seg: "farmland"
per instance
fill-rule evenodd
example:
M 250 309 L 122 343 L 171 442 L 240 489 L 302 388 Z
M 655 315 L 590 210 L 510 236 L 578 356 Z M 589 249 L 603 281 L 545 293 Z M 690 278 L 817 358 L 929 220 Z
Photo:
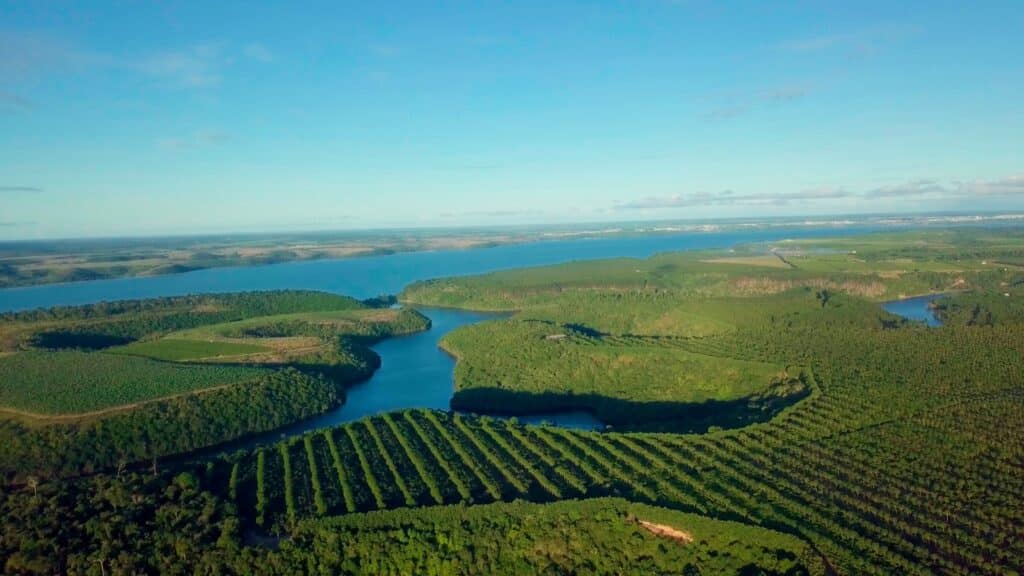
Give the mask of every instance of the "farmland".
M 784 254 L 788 268 L 712 261 L 767 249 L 753 245 L 725 251 L 572 264 L 413 284 L 403 300 L 515 311 L 511 315 L 449 332 L 443 344 L 458 358 L 456 406 L 523 413 L 554 406 L 592 409 L 614 425 L 596 433 L 444 411 L 415 409 L 388 413 L 150 472 L 101 473 L 60 484 L 25 485 L 0 495 L 0 509 L 25 529 L 5 533 L 0 549 L 20 571 L 53 573 L 61 550 L 68 565 L 169 573 L 186 566 L 234 573 L 287 572 L 297 566 L 332 572 L 506 571 L 628 571 L 616 563 L 737 574 L 760 566 L 767 574 L 1003 574 L 1024 571 L 1024 485 L 1021 474 L 1024 451 L 1024 317 L 1021 270 L 987 263 L 1024 254 L 1019 235 L 942 233 L 931 243 L 926 233 L 801 243 Z M 141 435 L 126 422 L 88 447 L 113 464 L 125 456 L 105 447 L 120 437 L 143 437 L 155 442 L 174 436 L 161 431 L 252 423 L 269 428 L 303 410 L 309 398 L 330 405 L 323 370 L 286 368 L 252 360 L 277 382 L 234 385 L 208 394 L 238 394 L 254 406 L 242 419 L 175 412 Z M 377 336 L 381 311 L 356 306 L 350 310 L 281 312 L 270 319 L 241 318 L 178 328 L 147 338 L 227 342 L 315 338 L 346 325 L 350 352 Z M 934 306 L 944 325 L 933 328 L 886 313 L 878 304 L 883 297 L 929 290 L 945 293 Z M 0 444 L 0 460 L 44 463 L 61 441 L 25 449 L 24 436 L 13 435 L 15 449 Z M 732 402 L 745 408 L 728 422 L 701 420 Z M 246 386 L 273 386 L 272 399 L 293 391 L 290 401 L 272 403 Z M 395 326 L 413 325 L 416 315 L 407 309 L 387 315 Z M 210 413 L 227 414 L 249 405 L 235 398 Z M 251 544 L 284 536 L 277 550 Z M 119 535 L 142 527 L 146 536 L 128 541 Z M 148 457 L 138 446 L 128 459 Z

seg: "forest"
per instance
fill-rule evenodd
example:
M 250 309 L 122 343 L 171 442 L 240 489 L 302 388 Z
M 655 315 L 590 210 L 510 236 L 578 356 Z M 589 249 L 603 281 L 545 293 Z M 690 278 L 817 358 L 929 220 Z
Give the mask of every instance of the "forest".
M 597 432 L 459 412 L 416 409 L 378 415 L 229 452 L 154 463 L 149 446 L 132 453 L 103 448 L 146 438 L 168 452 L 234 433 L 218 429 L 189 435 L 183 431 L 251 418 L 237 429 L 275 426 L 274 413 L 301 414 L 309 397 L 324 405 L 338 402 L 315 382 L 331 380 L 331 358 L 310 359 L 300 346 L 237 352 L 252 357 L 241 369 L 267 370 L 275 384 L 239 383 L 208 394 L 238 394 L 213 407 L 187 393 L 191 407 L 231 417 L 196 415 L 154 401 L 107 419 L 109 431 L 91 431 L 69 467 L 51 453 L 64 445 L 56 432 L 69 423 L 46 424 L 52 443 L 25 444 L 26 432 L 1 430 L 0 461 L 33 463 L 40 470 L 78 471 L 61 481 L 11 465 L 0 498 L 3 570 L 17 574 L 333 573 L 772 574 L 1008 574 L 1024 572 L 1024 267 L 1024 233 L 981 230 L 930 231 L 742 246 L 730 250 L 658 255 L 648 259 L 587 262 L 416 283 L 400 295 L 402 310 L 374 308 L 352 301 L 336 310 L 274 309 L 271 317 L 229 316 L 225 304 L 210 323 L 169 327 L 99 351 L 59 351 L 212 368 L 236 367 L 235 350 L 205 350 L 192 342 L 235 342 L 267 347 L 277 338 L 350 343 L 350 351 L 384 336 L 380 319 L 399 332 L 425 327 L 412 306 L 432 304 L 509 311 L 511 315 L 449 332 L 443 344 L 457 359 L 455 406 L 469 411 L 533 412 L 542 405 L 511 401 L 534 396 L 599 413 L 610 425 Z M 36 331 L 69 332 L 60 321 L 110 335 L 96 311 L 68 309 L 7 316 L 12 355 L 42 354 Z M 942 325 L 935 328 L 888 313 L 879 305 L 887 299 L 928 293 Z M 701 420 L 729 401 L 745 406 L 730 422 Z M 157 304 L 132 303 L 112 314 L 121 322 Z M 279 386 L 266 398 L 245 386 Z M 294 401 L 263 403 L 289 391 Z M 95 450 L 103 465 L 84 466 Z M 5 426 L 38 426 L 11 418 Z M 642 426 L 651 417 L 666 425 Z
M 155 467 L 159 458 L 184 453 L 274 429 L 315 416 L 343 404 L 347 387 L 370 376 L 380 362 L 369 346 L 380 339 L 426 329 L 430 322 L 414 310 L 377 308 L 354 299 L 317 292 L 279 291 L 178 297 L 9 313 L 0 317 L 0 340 L 7 349 L 0 359 L 0 429 L 5 440 L 0 447 L 0 476 L 22 483 L 31 477 L 88 473 L 144 462 Z

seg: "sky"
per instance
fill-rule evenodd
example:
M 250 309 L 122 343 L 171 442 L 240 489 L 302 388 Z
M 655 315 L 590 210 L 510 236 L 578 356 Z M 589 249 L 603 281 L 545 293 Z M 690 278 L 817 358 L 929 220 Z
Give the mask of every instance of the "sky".
M 706 2 L 699 0 L 456 2 L 0 2 L 0 239 L 516 224 L 951 211 L 1024 211 L 1024 2 L 1006 2 Z

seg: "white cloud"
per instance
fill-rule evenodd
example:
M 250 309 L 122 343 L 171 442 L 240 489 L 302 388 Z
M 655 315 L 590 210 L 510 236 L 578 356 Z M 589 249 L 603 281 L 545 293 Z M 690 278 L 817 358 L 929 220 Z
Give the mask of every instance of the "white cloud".
M 911 197 L 936 196 L 946 196 L 952 193 L 952 190 L 934 180 L 926 179 L 922 179 L 899 184 L 881 187 L 867 192 L 864 195 L 869 198 L 888 198 Z
M 880 51 L 885 47 L 917 33 L 919 28 L 902 24 L 890 23 L 884 23 L 857 29 L 840 32 L 806 36 L 785 42 L 779 45 L 782 50 L 795 53 L 815 53 L 837 51 L 850 55 L 866 56 L 874 54 Z
M 218 84 L 222 80 L 226 70 L 241 59 L 259 63 L 274 62 L 274 55 L 265 45 L 254 43 L 239 46 L 221 42 L 205 43 L 148 53 L 117 54 L 100 52 L 74 45 L 60 38 L 39 33 L 0 31 L 0 78 L 15 82 L 68 71 L 82 71 L 98 69 L 123 70 L 158 78 L 173 86 L 192 88 L 206 87 Z M 28 100 L 5 92 L 0 95 L 0 102 L 20 106 Z
M 613 210 L 667 209 L 700 206 L 745 205 L 777 205 L 804 204 L 830 200 L 854 199 L 860 200 L 895 199 L 911 200 L 916 199 L 963 200 L 985 196 L 999 196 L 1024 195 L 1024 176 L 1012 176 L 1003 178 L 962 182 L 958 181 L 946 184 L 930 179 L 920 179 L 859 192 L 843 187 L 823 187 L 788 193 L 738 194 L 730 190 L 715 193 L 701 192 L 663 196 L 651 196 L 615 204 Z
M 816 188 L 793 193 L 779 194 L 737 194 L 729 189 L 715 193 L 699 192 L 688 194 L 676 194 L 668 196 L 653 196 L 614 205 L 615 210 L 657 209 L 662 208 L 677 208 L 697 206 L 730 205 L 786 205 L 794 202 L 844 198 L 854 196 L 843 188 Z
M 979 195 L 1015 195 L 1019 194 L 1024 195 L 1024 175 L 1017 175 L 993 180 L 980 180 L 964 182 L 958 182 L 957 186 L 961 193 Z
M 725 120 L 739 116 L 751 110 L 762 106 L 784 104 L 794 102 L 807 96 L 812 92 L 812 88 L 804 84 L 789 84 L 745 92 L 737 92 L 717 95 L 715 106 L 703 113 L 703 117 L 713 120 Z
M 136 68 L 146 74 L 164 79 L 179 86 L 192 87 L 200 87 L 213 85 L 219 83 L 222 77 L 222 69 L 229 64 L 230 60 L 219 45 L 198 45 L 183 50 L 162 52 L 143 57 L 135 61 L 127 61 L 129 67 Z

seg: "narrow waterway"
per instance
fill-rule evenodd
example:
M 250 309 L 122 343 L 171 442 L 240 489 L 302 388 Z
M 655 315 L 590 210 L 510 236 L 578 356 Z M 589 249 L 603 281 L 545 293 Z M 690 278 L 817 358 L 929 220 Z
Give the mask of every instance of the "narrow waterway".
M 444 335 L 456 328 L 502 316 L 497 314 L 438 308 L 416 308 L 431 319 L 431 329 L 422 332 L 385 340 L 372 347 L 381 358 L 381 366 L 370 379 L 349 388 L 345 404 L 316 417 L 276 430 L 214 448 L 212 452 L 227 452 L 272 442 L 318 429 L 331 427 L 382 413 L 413 408 L 450 410 L 450 402 L 454 392 L 454 376 L 455 360 L 438 347 Z M 603 428 L 603 424 L 587 411 L 562 411 L 538 415 L 518 416 L 519 422 L 536 424 L 543 422 L 567 428 L 588 430 Z
M 444 335 L 460 327 L 502 316 L 497 314 L 440 308 L 418 308 L 421 312 L 430 318 L 432 326 L 428 331 L 385 340 L 372 347 L 381 356 L 382 364 L 371 378 L 350 388 L 344 405 L 314 418 L 265 434 L 229 447 L 248 446 L 302 434 L 315 429 L 331 427 L 381 413 L 412 408 L 449 410 L 454 388 L 455 360 L 440 349 L 439 344 Z M 928 295 L 882 303 L 882 307 L 891 313 L 935 327 L 942 325 L 929 304 L 942 295 Z M 599 429 L 605 426 L 587 411 L 563 411 L 539 415 L 517 416 L 518 420 L 525 423 L 547 423 L 574 429 Z

